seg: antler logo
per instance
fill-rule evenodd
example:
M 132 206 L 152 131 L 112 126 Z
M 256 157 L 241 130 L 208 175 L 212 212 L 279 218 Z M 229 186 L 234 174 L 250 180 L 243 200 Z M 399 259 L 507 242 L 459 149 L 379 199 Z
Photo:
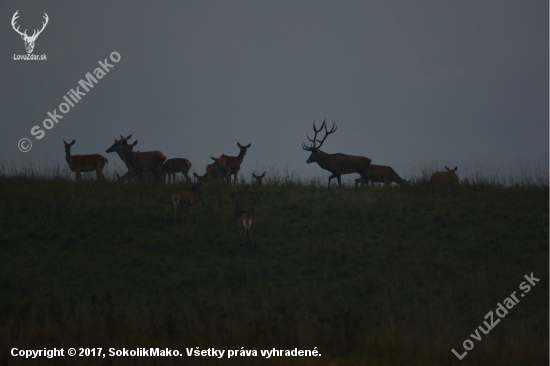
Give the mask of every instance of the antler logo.
M 28 54 L 31 54 L 33 51 L 37 37 L 39 36 L 46 26 L 48 22 L 49 18 L 45 12 L 44 19 L 45 17 L 45 22 L 42 22 L 43 25 L 41 30 L 34 30 L 32 36 L 28 36 L 26 32 L 27 30 L 23 32 L 19 31 L 19 25 L 16 29 L 16 19 L 19 18 L 18 11 L 16 11 L 12 18 L 11 23 L 14 30 L 19 34 L 20 34 L 25 43 L 25 47 Z

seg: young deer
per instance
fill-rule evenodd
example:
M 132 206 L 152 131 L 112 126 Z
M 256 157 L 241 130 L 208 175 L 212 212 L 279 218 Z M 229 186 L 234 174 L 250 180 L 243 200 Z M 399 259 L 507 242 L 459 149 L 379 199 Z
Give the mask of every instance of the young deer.
M 391 185 L 392 182 L 397 184 L 403 187 L 409 186 L 410 181 L 406 181 L 400 177 L 398 175 L 391 167 L 387 166 L 382 166 L 370 164 L 368 171 L 368 177 L 373 187 L 375 182 L 380 183 L 384 183 L 384 185 Z M 368 186 L 368 182 L 362 178 L 355 179 L 355 188 L 364 184 Z
M 253 173 L 252 172 L 252 177 L 255 179 L 257 184 L 262 185 L 262 179 L 265 177 L 266 173 L 265 171 L 262 175 L 258 176 L 257 176 Z
M 65 158 L 69 166 L 71 171 L 76 173 L 76 181 L 82 181 L 81 172 L 91 172 L 95 171 L 98 179 L 105 179 L 102 171 L 105 164 L 109 161 L 101 155 L 97 154 L 87 155 L 71 155 L 71 147 L 75 144 L 75 139 L 69 144 L 64 141 L 63 139 L 65 152 L 66 154 Z
M 437 172 L 433 173 L 430 179 L 431 182 L 441 182 L 454 183 L 458 183 L 459 179 L 456 173 L 458 167 L 456 167 L 452 170 L 445 166 L 446 172 Z
M 235 205 L 234 216 L 237 221 L 237 223 L 243 242 L 242 246 L 244 250 L 248 242 L 251 248 L 253 248 L 253 235 L 256 224 L 253 216 L 241 208 L 239 199 L 234 201 Z
M 172 196 L 172 203 L 174 210 L 174 219 L 177 219 L 177 210 L 182 210 L 184 206 L 189 207 L 189 220 L 191 221 L 192 217 L 193 205 L 197 202 L 199 193 L 200 193 L 203 182 L 205 176 L 200 176 L 195 173 L 193 174 L 197 179 L 197 183 L 193 187 L 185 189 L 177 193 Z
M 176 178 L 176 173 L 182 172 L 185 177 L 187 182 L 191 180 L 188 174 L 189 169 L 191 168 L 192 164 L 188 159 L 180 158 L 174 158 L 166 160 L 161 169 L 161 180 L 165 182 L 165 176 L 168 175 L 168 183 L 170 184 L 173 179 L 174 184 L 176 181 L 175 176 Z

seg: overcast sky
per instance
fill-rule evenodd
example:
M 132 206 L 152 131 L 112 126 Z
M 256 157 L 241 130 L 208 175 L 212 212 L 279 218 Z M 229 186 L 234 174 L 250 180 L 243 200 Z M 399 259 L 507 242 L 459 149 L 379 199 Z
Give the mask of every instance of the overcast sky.
M 104 153 L 117 136 L 132 134 L 139 141 L 136 150 L 161 150 L 168 158 L 185 157 L 200 174 L 212 156 L 239 154 L 237 143 L 252 144 L 240 170 L 248 175 L 256 167 L 276 167 L 330 175 L 317 166 L 305 164 L 309 154 L 300 147 L 312 130 L 312 122 L 337 122 L 338 131 L 326 139 L 322 151 L 371 157 L 373 164 L 388 165 L 403 173 L 409 167 L 436 161 L 462 167 L 474 165 L 515 167 L 539 165 L 547 169 L 549 162 L 549 12 L 547 0 L 513 1 L 280 1 L 119 1 L 85 2 L 1 1 L 0 108 L 2 112 L 0 142 L 0 164 L 25 162 L 43 165 L 65 163 L 62 139 L 75 142 L 73 154 L 100 153 L 109 159 L 109 167 L 122 163 L 117 155 Z M 106 59 L 113 67 L 65 114 L 58 111 L 64 96 Z M 14 55 L 27 55 L 23 41 L 11 26 L 12 15 L 19 10 L 18 26 L 29 34 L 42 26 L 44 12 L 49 16 L 49 23 L 37 39 L 33 55 L 47 55 L 47 61 L 14 60 Z M 50 129 L 44 128 L 43 121 L 56 110 L 62 118 Z M 18 141 L 26 137 L 34 144 L 28 153 L 19 152 Z M 46 134 L 39 140 L 29 132 L 36 125 Z M 117 63 L 108 59 L 114 51 L 121 55 Z

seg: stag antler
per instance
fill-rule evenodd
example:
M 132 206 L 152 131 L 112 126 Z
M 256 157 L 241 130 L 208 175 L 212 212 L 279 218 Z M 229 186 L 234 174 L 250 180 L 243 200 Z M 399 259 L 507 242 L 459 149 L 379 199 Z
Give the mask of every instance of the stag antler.
M 321 147 L 327 136 L 335 132 L 337 128 L 334 121 L 332 129 L 328 131 L 325 119 L 322 125 L 319 129 L 316 129 L 315 122 L 314 120 L 313 125 L 313 127 L 315 134 L 313 139 L 309 138 L 308 134 L 306 137 L 314 144 L 309 147 L 305 145 L 305 143 L 304 142 L 302 148 L 307 151 L 313 151 L 317 150 Z M 317 138 L 317 134 L 324 128 L 325 130 L 325 134 L 324 138 L 320 141 Z M 320 143 L 319 146 L 316 146 L 316 142 Z
M 28 37 L 26 34 L 26 28 L 24 32 L 19 31 L 19 26 L 15 27 L 16 19 L 19 18 L 18 11 L 18 9 L 14 15 L 13 15 L 12 19 L 11 24 L 14 30 L 23 37 L 23 36 L 27 36 Z

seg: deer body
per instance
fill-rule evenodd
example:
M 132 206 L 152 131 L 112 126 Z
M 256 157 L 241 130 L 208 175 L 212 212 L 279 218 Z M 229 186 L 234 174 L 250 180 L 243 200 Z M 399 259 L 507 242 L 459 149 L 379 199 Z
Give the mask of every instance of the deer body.
M 355 173 L 359 173 L 363 179 L 368 180 L 368 170 L 371 162 L 370 158 L 358 156 L 353 156 L 339 153 L 333 154 L 328 154 L 319 150 L 327 136 L 335 132 L 337 128 L 334 123 L 332 129 L 328 131 L 325 120 L 320 128 L 316 129 L 314 121 L 313 126 L 315 134 L 313 140 L 306 136 L 313 144 L 309 147 L 303 144 L 303 149 L 312 153 L 306 162 L 307 164 L 315 162 L 323 169 L 329 171 L 333 174 L 329 177 L 328 184 L 328 188 L 330 188 L 330 182 L 333 178 L 337 178 L 339 186 L 341 186 L 341 175 Z M 325 131 L 325 136 L 321 141 L 317 140 L 317 133 L 321 131 L 324 127 Z M 319 142 L 319 146 L 315 145 Z
M 70 151 L 75 142 L 74 139 L 69 145 L 63 140 L 65 147 L 65 159 L 69 165 L 71 171 L 76 173 L 76 178 L 78 181 L 82 181 L 81 172 L 91 172 L 95 171 L 98 179 L 105 179 L 102 171 L 105 165 L 108 161 L 106 158 L 99 154 L 83 155 L 71 155 Z
M 224 154 L 217 159 L 211 157 L 218 165 L 220 169 L 226 176 L 226 180 L 231 186 L 231 175 L 234 175 L 234 184 L 238 183 L 237 182 L 237 175 L 240 169 L 241 164 L 247 151 L 247 149 L 251 147 L 251 144 L 244 146 L 237 142 L 237 146 L 241 149 L 239 155 L 235 157 L 229 157 Z
M 189 160 L 181 158 L 173 158 L 166 160 L 161 169 L 162 180 L 164 181 L 167 174 L 168 178 L 168 183 L 171 183 L 172 179 L 175 182 L 176 173 L 182 172 L 188 182 L 192 179 L 187 175 L 192 165 L 192 164 Z
M 238 228 L 242 238 L 243 242 L 243 249 L 247 246 L 247 242 L 252 249 L 253 246 L 253 236 L 255 228 L 255 220 L 253 216 L 247 212 L 243 210 L 240 206 L 240 202 L 238 199 L 235 203 L 235 207 L 234 216 L 237 221 Z
M 458 183 L 459 179 L 456 173 L 458 167 L 456 167 L 452 170 L 445 166 L 446 172 L 437 172 L 433 173 L 430 179 L 431 182 L 441 182 L 454 183 Z
M 209 179 L 208 180 L 221 178 L 223 175 L 221 170 L 218 164 L 216 162 L 206 166 L 206 172 L 205 176 Z
M 128 169 L 128 172 L 134 172 L 142 181 L 142 173 L 148 171 L 152 173 L 156 181 L 161 181 L 160 176 L 163 164 L 166 160 L 166 156 L 159 151 L 139 152 L 133 152 L 132 149 L 137 144 L 137 140 L 132 144 L 128 144 L 127 140 L 133 135 L 129 135 L 126 139 L 121 136 L 121 140 L 115 140 L 114 144 L 106 151 L 107 153 L 116 152 L 123 161 Z
M 183 207 L 187 207 L 189 210 L 189 220 L 193 219 L 192 218 L 193 205 L 197 202 L 199 194 L 201 190 L 202 185 L 204 176 L 198 176 L 195 172 L 194 175 L 198 180 L 196 184 L 193 187 L 185 189 L 177 193 L 172 196 L 172 203 L 174 210 L 174 219 L 178 218 L 177 217 L 177 211 L 183 209 Z
M 385 185 L 389 185 L 393 182 L 401 186 L 408 186 L 410 183 L 402 179 L 391 167 L 387 166 L 382 166 L 370 164 L 368 172 L 368 180 L 364 180 L 363 178 L 359 178 L 355 180 L 355 187 L 357 188 L 359 184 L 361 185 L 368 184 L 369 179 L 373 187 L 375 182 L 380 183 L 384 183 Z

